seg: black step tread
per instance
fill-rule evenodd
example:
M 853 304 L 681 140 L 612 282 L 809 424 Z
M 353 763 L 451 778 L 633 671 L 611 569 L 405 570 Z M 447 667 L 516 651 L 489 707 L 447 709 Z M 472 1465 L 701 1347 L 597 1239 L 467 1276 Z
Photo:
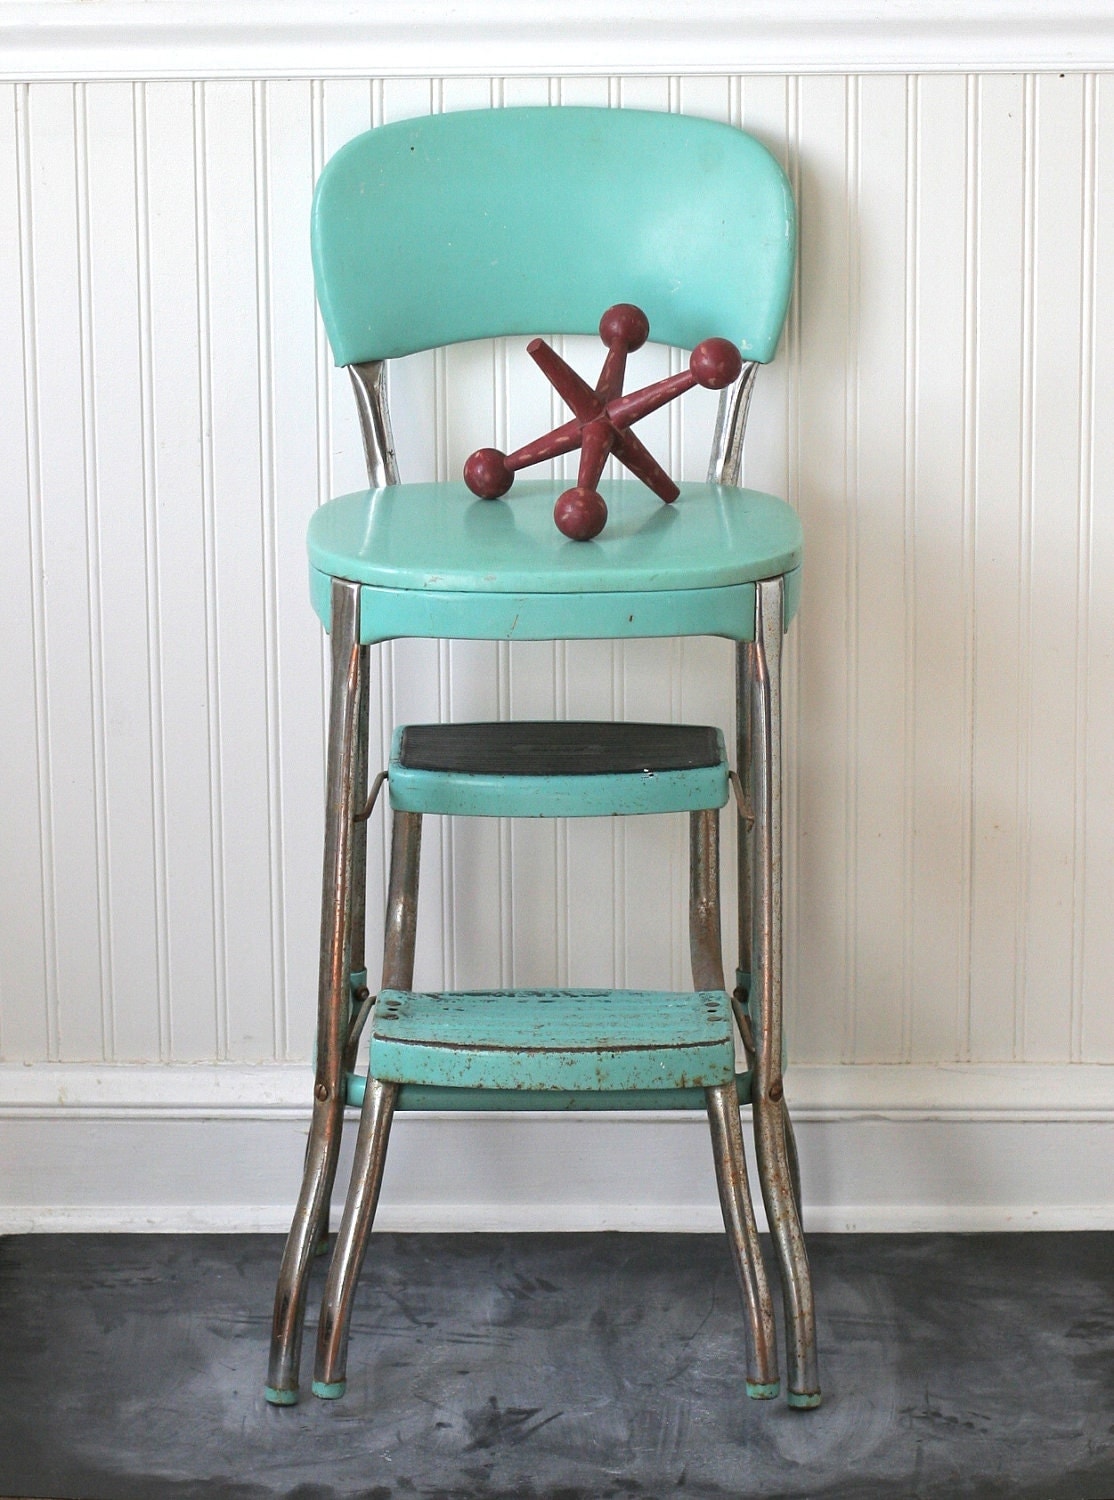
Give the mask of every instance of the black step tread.
M 716 728 L 707 726 L 601 722 L 592 721 L 502 722 L 406 725 L 401 736 L 400 763 L 411 769 L 450 773 L 505 776 L 599 775 L 681 771 L 719 765 L 722 759 Z

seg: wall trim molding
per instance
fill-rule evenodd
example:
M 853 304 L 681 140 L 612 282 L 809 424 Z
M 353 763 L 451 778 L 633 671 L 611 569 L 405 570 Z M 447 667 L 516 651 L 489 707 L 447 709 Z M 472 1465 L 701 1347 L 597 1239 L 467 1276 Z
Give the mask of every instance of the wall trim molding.
M 812 1122 L 888 1120 L 1114 1123 L 1114 1064 L 960 1064 L 792 1065 L 786 1074 L 786 1090 L 796 1119 Z M 41 1118 L 208 1120 L 309 1120 L 312 1072 L 308 1064 L 33 1064 L 0 1064 L 0 1119 Z M 564 1118 L 574 1124 L 663 1119 L 657 1112 L 629 1112 L 617 1114 L 568 1114 Z M 513 1116 L 453 1115 L 452 1119 L 477 1118 L 508 1126 Z M 701 1124 L 701 1115 L 669 1116 L 674 1122 Z
M 431 0 L 397 0 L 392 6 L 361 7 L 344 0 L 226 0 L 7 0 L 0 26 L 0 79 L 215 78 L 223 77 L 502 76 L 532 74 L 659 74 L 1103 70 L 1114 67 L 1114 28 L 1107 0 L 971 0 L 959 9 L 934 0 L 718 0 L 695 0 L 678 9 L 673 0 L 643 0 L 636 6 L 578 0 L 551 0 L 542 11 L 510 0 L 464 0 L 449 9 Z
M 794 1067 L 787 1088 L 795 1110 L 806 1190 L 806 1226 L 817 1231 L 963 1231 L 1017 1229 L 1114 1229 L 1114 1184 L 1109 1167 L 1114 1108 L 1114 1065 L 987 1067 Z M 7 1066 L 0 1067 L 0 1233 L 43 1231 L 283 1231 L 289 1222 L 308 1117 L 309 1071 L 305 1066 Z M 378 1223 L 382 1229 L 502 1231 L 589 1229 L 715 1231 L 720 1222 L 706 1132 L 701 1114 L 496 1116 L 407 1114 L 398 1117 Z

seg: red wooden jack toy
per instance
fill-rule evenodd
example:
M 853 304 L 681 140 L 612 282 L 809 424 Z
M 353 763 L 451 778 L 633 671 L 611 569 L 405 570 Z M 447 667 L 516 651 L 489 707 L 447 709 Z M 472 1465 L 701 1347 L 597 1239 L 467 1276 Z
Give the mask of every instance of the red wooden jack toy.
M 627 395 L 622 394 L 627 355 L 643 346 L 649 334 L 648 318 L 639 308 L 629 304 L 615 304 L 604 313 L 599 326 L 600 337 L 609 349 L 594 391 L 542 338 L 532 340 L 527 351 L 574 413 L 573 419 L 508 455 L 493 447 L 476 450 L 465 463 L 464 478 L 470 490 L 482 499 L 496 499 L 510 491 L 515 471 L 581 448 L 577 485 L 559 495 L 553 514 L 558 529 L 570 539 L 585 541 L 596 537 L 606 524 L 607 506 L 596 488 L 608 457 L 612 454 L 667 504 L 677 499 L 679 488 L 630 429 L 632 424 L 699 384 L 707 389 L 720 390 L 735 381 L 742 368 L 742 356 L 734 344 L 723 338 L 706 338 L 691 353 L 688 369 Z

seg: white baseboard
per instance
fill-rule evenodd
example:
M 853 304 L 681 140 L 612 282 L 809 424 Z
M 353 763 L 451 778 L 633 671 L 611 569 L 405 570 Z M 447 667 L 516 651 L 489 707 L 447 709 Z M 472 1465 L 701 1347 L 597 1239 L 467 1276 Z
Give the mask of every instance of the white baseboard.
M 786 1080 L 802 1157 L 806 1228 L 818 1231 L 949 1231 L 1114 1228 L 1114 1066 L 794 1067 Z M 307 1121 L 310 1075 L 306 1067 L 20 1066 L 0 1066 L 0 1231 L 284 1231 L 297 1189 Z M 700 1114 L 497 1116 L 478 1114 L 397 1116 L 377 1223 L 382 1229 L 504 1231 L 571 1229 L 714 1231 L 720 1219 L 706 1128 Z M 347 1180 L 347 1153 L 338 1175 L 339 1197 Z

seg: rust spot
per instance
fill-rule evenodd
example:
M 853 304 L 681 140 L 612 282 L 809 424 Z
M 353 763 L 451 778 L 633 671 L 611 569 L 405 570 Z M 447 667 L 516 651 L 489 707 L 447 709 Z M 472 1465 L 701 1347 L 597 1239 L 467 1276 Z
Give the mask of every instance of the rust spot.
M 329 1097 L 329 1090 L 327 1085 L 323 1082 L 317 1084 L 315 1088 L 315 1095 L 318 1100 L 323 1102 Z
M 783 1095 L 783 1086 L 780 1080 L 772 1083 L 768 1091 L 768 1096 L 770 1100 L 776 1103 L 782 1099 Z

